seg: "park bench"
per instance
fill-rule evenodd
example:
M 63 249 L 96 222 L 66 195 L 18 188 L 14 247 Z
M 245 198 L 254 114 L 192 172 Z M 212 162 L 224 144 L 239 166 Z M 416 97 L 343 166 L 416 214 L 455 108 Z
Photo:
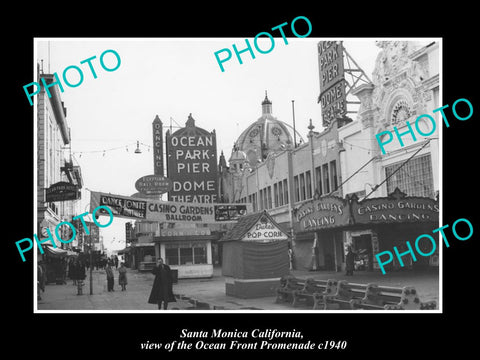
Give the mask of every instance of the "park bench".
M 366 295 L 363 299 L 353 299 L 351 303 L 353 309 L 374 309 L 397 310 L 419 310 L 436 309 L 436 301 L 421 302 L 415 288 L 410 286 L 404 287 L 399 287 L 381 286 L 373 284 L 369 284 Z
M 293 301 L 292 305 L 295 307 L 302 304 L 313 304 L 312 308 L 315 310 L 319 308 L 321 303 L 324 308 L 324 295 L 336 294 L 338 281 L 336 280 L 323 280 L 311 278 L 307 279 L 303 288 L 299 290 L 294 291 L 293 296 Z
M 325 310 L 338 308 L 339 309 L 352 309 L 351 301 L 355 299 L 361 299 L 365 298 L 368 286 L 368 284 L 349 283 L 345 280 L 340 280 L 337 284 L 336 292 L 323 296 L 324 308 Z
M 280 286 L 276 290 L 277 297 L 275 302 L 277 303 L 284 302 L 288 302 L 292 303 L 294 299 L 294 292 L 303 289 L 305 286 L 306 280 L 304 279 L 297 278 L 288 274 L 280 279 Z

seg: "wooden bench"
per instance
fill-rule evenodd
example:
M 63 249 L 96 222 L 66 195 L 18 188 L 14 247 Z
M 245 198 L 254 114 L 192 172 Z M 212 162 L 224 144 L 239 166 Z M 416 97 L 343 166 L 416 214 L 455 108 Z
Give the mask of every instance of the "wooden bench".
M 352 309 L 351 301 L 355 299 L 361 299 L 365 298 L 367 291 L 368 284 L 349 283 L 345 280 L 341 280 L 337 282 L 336 292 L 323 296 L 324 308 L 325 310 L 330 309 Z
M 287 302 L 292 303 L 294 299 L 294 292 L 303 289 L 305 286 L 306 280 L 304 279 L 297 278 L 288 274 L 280 279 L 280 286 L 276 290 L 277 297 L 275 302 L 278 303 L 283 302 Z
M 381 286 L 374 284 L 368 284 L 366 293 L 364 298 L 360 299 L 353 299 L 350 301 L 352 309 L 359 309 L 376 310 L 380 309 L 385 310 L 413 310 L 436 309 L 436 301 L 421 302 L 415 288 L 410 286 L 404 287 L 399 287 Z
M 309 304 L 313 304 L 312 309 L 319 309 L 320 305 L 324 309 L 324 295 L 336 294 L 338 281 L 334 280 L 323 280 L 310 278 L 306 280 L 304 288 L 294 291 L 293 296 L 293 301 L 292 305 L 295 307 L 304 303 L 305 305 Z

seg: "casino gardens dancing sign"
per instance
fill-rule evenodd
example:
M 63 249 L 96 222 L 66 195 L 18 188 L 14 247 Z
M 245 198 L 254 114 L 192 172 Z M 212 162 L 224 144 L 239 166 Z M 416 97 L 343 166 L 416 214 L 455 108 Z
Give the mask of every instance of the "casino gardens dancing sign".
M 437 201 L 431 198 L 415 197 L 408 197 L 397 188 L 388 197 L 368 199 L 360 202 L 356 202 L 356 198 L 352 199 L 350 206 L 351 206 L 353 217 L 356 224 L 377 223 L 419 222 L 432 221 L 438 221 L 439 217 L 439 205 Z
M 317 200 L 312 200 L 304 203 L 298 208 L 294 209 L 294 227 L 297 232 L 306 232 L 358 224 L 374 224 L 393 223 L 416 222 L 438 222 L 439 218 L 439 203 L 434 199 L 422 197 L 408 197 L 397 188 L 396 190 L 387 197 L 367 199 L 359 202 L 356 196 L 346 199 L 330 196 L 323 197 Z
M 294 210 L 294 218 L 296 230 L 300 232 L 307 231 L 329 228 L 340 226 L 347 225 L 349 220 L 349 212 L 347 200 L 337 197 L 331 196 L 327 196 L 316 200 L 312 200 L 303 204 L 297 209 Z

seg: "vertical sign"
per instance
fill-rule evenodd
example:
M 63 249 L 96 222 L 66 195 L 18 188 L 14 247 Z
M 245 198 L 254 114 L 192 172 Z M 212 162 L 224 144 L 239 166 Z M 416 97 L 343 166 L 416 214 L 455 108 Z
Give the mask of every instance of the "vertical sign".
M 320 41 L 318 44 L 319 68 L 320 82 L 320 92 L 319 101 L 321 105 L 323 125 L 326 128 L 335 117 L 346 113 L 346 95 L 344 74 L 343 53 L 343 46 L 341 41 Z
M 171 135 L 168 131 L 166 136 L 167 166 L 168 178 L 173 182 L 173 187 L 169 192 L 169 201 L 182 202 L 191 202 L 208 203 L 217 202 L 218 193 L 217 188 L 217 162 L 216 139 L 215 131 L 209 132 L 203 129 L 196 127 L 193 119 L 190 114 L 185 127 L 178 130 Z
M 157 115 L 152 124 L 153 126 L 153 146 L 154 168 L 154 174 L 164 176 L 163 152 L 163 142 L 162 133 L 163 125 L 160 119 Z

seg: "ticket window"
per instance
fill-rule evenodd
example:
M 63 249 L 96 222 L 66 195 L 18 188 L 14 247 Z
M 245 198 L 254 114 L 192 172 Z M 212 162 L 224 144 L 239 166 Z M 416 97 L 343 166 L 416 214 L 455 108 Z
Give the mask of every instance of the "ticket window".
M 371 234 L 363 234 L 361 235 L 352 235 L 352 241 L 353 249 L 356 253 L 355 260 L 355 270 L 360 271 L 364 270 L 367 271 L 373 271 L 373 259 L 372 242 L 372 238 Z

